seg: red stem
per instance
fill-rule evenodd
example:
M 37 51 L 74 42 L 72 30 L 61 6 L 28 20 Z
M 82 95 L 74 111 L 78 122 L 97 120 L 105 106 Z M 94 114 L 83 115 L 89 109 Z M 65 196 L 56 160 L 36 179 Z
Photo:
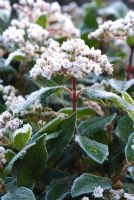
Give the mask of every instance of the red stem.
M 132 78 L 133 66 L 132 68 L 133 56 L 134 48 L 132 47 L 131 46 L 130 51 L 129 62 L 126 68 L 126 80 L 130 80 Z
M 72 108 L 74 112 L 76 111 L 77 107 L 77 99 L 76 86 L 76 80 L 73 76 L 72 78 L 72 93 L 71 97 L 72 101 Z

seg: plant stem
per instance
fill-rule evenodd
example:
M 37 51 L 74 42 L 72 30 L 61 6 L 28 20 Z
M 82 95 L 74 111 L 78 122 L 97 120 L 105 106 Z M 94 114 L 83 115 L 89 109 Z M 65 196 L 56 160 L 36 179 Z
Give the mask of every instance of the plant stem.
M 73 76 L 72 78 L 72 93 L 71 97 L 72 101 L 72 108 L 74 112 L 76 111 L 77 107 L 77 99 L 76 86 L 76 80 Z
M 132 65 L 133 59 L 134 47 L 130 47 L 130 51 L 129 62 L 126 69 L 126 80 L 130 80 L 132 77 L 132 72 L 133 70 Z

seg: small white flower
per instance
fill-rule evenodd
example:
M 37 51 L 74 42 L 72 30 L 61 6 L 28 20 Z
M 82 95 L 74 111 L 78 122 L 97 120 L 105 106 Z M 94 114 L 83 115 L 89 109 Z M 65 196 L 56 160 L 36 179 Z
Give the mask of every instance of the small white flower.
M 125 196 L 126 200 L 134 200 L 134 195 L 128 193 L 124 193 L 124 198 Z
M 89 200 L 89 197 L 84 197 L 80 200 Z
M 4 167 L 2 166 L 6 163 L 5 154 L 4 156 L 5 150 L 5 148 L 1 146 L 0 147 L 0 169 Z
M 131 146 L 131 147 L 134 152 L 134 144 L 132 145 Z
M 5 148 L 1 146 L 0 147 L 0 153 L 3 153 L 5 150 Z
M 104 192 L 103 188 L 102 188 L 99 186 L 95 188 L 93 192 L 93 196 L 96 198 L 103 198 L 103 192 Z
M 27 31 L 28 33 L 28 37 L 31 39 L 35 39 L 37 41 L 41 41 L 46 40 L 49 34 L 48 31 L 47 31 L 40 26 L 36 24 L 30 24 L 30 25 Z

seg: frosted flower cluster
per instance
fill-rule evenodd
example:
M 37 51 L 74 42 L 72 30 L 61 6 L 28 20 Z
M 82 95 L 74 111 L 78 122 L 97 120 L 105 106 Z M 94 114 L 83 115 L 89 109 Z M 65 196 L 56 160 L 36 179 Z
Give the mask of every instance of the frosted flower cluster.
M 18 19 L 20 20 L 25 19 L 30 22 L 34 22 L 33 23 L 37 20 L 39 16 L 44 15 L 48 16 L 47 17 L 48 25 L 47 24 L 47 29 L 52 36 L 64 36 L 68 37 L 79 36 L 79 31 L 74 25 L 72 21 L 70 16 L 66 14 L 62 13 L 60 5 L 59 6 L 58 2 L 49 3 L 45 2 L 42 0 L 20 0 L 19 3 L 20 4 L 14 4 L 14 8 L 16 11 L 18 15 Z
M 36 119 L 36 121 L 39 126 L 43 126 L 46 122 L 53 118 L 57 117 L 57 113 L 52 110 L 52 109 L 47 107 L 43 107 L 43 106 L 40 102 L 40 100 L 36 100 L 29 108 L 25 110 L 20 112 L 19 114 L 23 120 L 23 118 L 27 119 L 32 118 Z M 19 109 L 21 105 L 24 104 L 29 96 L 29 95 L 23 96 L 19 94 L 17 89 L 10 85 L 6 86 L 3 86 L 1 83 L 0 85 L 0 91 L 2 94 L 3 98 L 5 102 L 6 108 L 9 111 L 13 111 L 11 112 L 16 113 L 18 112 L 18 107 Z M 3 133 L 1 128 L 0 131 L 0 144 L 3 138 Z M 35 93 L 34 92 L 30 94 L 31 95 Z
M 20 118 L 15 118 L 7 111 L 3 112 L 0 116 L 0 129 L 3 133 L 7 130 L 5 129 L 9 129 L 10 131 L 14 131 L 18 129 L 23 123 L 22 120 L 18 119 Z
M 129 36 L 134 36 L 134 11 L 130 11 L 126 14 L 125 18 L 121 18 L 114 21 L 109 21 L 105 22 L 101 25 L 99 27 L 96 31 L 89 34 L 89 38 L 106 39 L 123 38 L 125 38 Z
M 115 200 L 120 200 L 124 193 L 124 190 L 123 189 L 117 190 L 112 190 L 114 189 L 110 190 L 110 199 Z
M 92 195 L 96 198 L 103 198 L 103 192 L 104 192 L 103 188 L 102 188 L 99 186 L 95 188 Z
M 12 86 L 11 85 L 5 86 L 4 87 L 1 83 L 0 85 L 0 91 L 2 94 L 3 98 L 5 102 L 5 104 L 7 108 L 7 110 L 12 110 L 10 111 L 15 112 L 20 105 L 25 102 L 25 98 L 21 95 L 16 95 L 18 91 Z
M 5 154 L 4 155 L 5 149 L 5 148 L 1 146 L 0 147 L 0 169 L 2 169 L 4 164 L 6 163 Z
M 49 35 L 48 31 L 44 29 L 40 26 L 36 24 L 27 22 L 28 21 L 22 20 L 21 22 L 17 20 L 12 20 L 11 25 L 9 28 L 4 31 L 2 36 L 3 38 L 3 42 L 5 46 L 11 49 L 11 51 L 18 50 L 14 52 L 13 51 L 13 55 L 18 52 L 24 54 L 24 56 L 26 56 L 28 60 L 36 59 L 45 49 L 46 42 L 49 45 L 53 41 L 48 40 L 48 35 Z M 49 41 L 46 41 L 47 40 Z M 12 58 L 12 55 L 11 56 Z
M 125 196 L 126 200 L 134 200 L 134 195 L 133 194 L 125 193 L 124 194 L 124 198 Z
M 57 52 L 54 51 L 50 53 L 51 52 L 46 52 L 42 54 L 41 58 L 37 59 L 36 65 L 32 68 L 30 72 L 30 76 L 36 79 L 40 77 L 43 77 L 48 79 L 49 80 L 53 74 L 60 73 L 66 74 L 66 75 L 80 79 L 92 72 L 94 72 L 97 76 L 105 71 L 109 73 L 110 74 L 112 74 L 113 70 L 113 68 L 111 64 L 110 64 L 106 55 L 102 55 L 100 50 L 96 50 L 93 48 L 90 49 L 85 43 L 82 39 L 72 39 L 65 42 L 61 45 L 61 49 Z

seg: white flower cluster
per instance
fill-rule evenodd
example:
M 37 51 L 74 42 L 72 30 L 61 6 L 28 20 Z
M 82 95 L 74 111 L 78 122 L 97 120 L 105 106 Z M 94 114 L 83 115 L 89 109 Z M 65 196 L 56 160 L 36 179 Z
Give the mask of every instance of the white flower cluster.
M 16 130 L 23 124 L 22 120 L 18 119 L 20 118 L 15 118 L 7 111 L 3 112 L 0 116 L 0 128 L 3 133 L 4 133 L 5 130 L 8 129 L 11 131 L 15 131 Z
M 110 64 L 106 55 L 102 55 L 100 50 L 96 50 L 93 48 L 90 49 L 85 43 L 83 40 L 79 39 L 72 39 L 65 42 L 61 45 L 61 49 L 57 52 L 54 51 L 50 53 L 51 52 L 46 52 L 42 54 L 41 58 L 37 59 L 36 65 L 32 68 L 29 75 L 35 79 L 39 77 L 44 77 L 48 79 L 49 80 L 53 74 L 59 73 L 63 73 L 68 75 L 69 76 L 81 79 L 86 75 L 92 72 L 94 72 L 97 76 L 105 71 L 109 73 L 110 74 L 112 74 L 113 70 L 112 65 Z
M 102 187 L 99 186 L 95 188 L 92 195 L 96 198 L 103 198 L 103 193 L 104 191 Z
M 48 22 L 47 29 L 53 37 L 54 36 L 65 36 L 69 37 L 76 36 L 74 37 L 79 36 L 79 30 L 75 28 L 74 24 L 73 24 L 71 19 L 69 15 L 65 14 L 62 13 L 60 5 L 56 2 L 50 3 L 45 2 L 42 0 L 20 0 L 19 4 L 14 4 L 14 7 L 17 12 L 19 20 L 25 19 L 30 22 L 35 22 L 39 16 L 44 15 L 48 16 L 47 17 Z
M 42 126 L 48 121 L 51 119 L 56 117 L 57 116 L 56 112 L 55 112 L 51 109 L 47 107 L 43 107 L 43 106 L 40 102 L 40 100 L 36 100 L 28 109 L 20 112 L 19 114 L 23 120 L 24 117 L 26 119 L 33 118 L 35 119 L 36 117 L 36 121 L 38 125 Z M 8 111 L 12 111 L 13 113 L 17 113 L 21 105 L 24 104 L 29 96 L 30 95 L 22 96 L 23 95 L 18 95 L 18 90 L 14 88 L 14 87 L 10 85 L 6 86 L 3 86 L 1 83 L 0 85 L 0 91 L 2 94 L 3 98 L 5 102 L 6 107 Z M 3 137 L 3 133 L 1 128 L 0 130 L 0 144 L 2 144 Z M 33 92 L 31 95 L 35 93 L 36 95 L 36 92 Z
M 133 194 L 125 193 L 124 194 L 124 198 L 125 196 L 126 200 L 134 200 L 134 195 Z
M 45 50 L 46 40 L 48 40 L 48 35 L 49 35 L 48 31 L 47 31 L 40 26 L 36 24 L 27 22 L 26 20 L 22 20 L 21 22 L 17 20 L 12 20 L 11 25 L 9 28 L 4 31 L 2 36 L 4 45 L 11 48 L 12 51 L 17 50 L 16 53 L 17 55 L 17 52 L 22 53 L 29 59 L 35 59 Z M 47 41 L 48 46 L 50 42 Z
M 6 86 L 3 86 L 1 83 L 0 86 L 0 92 L 2 93 L 4 101 L 5 101 L 5 104 L 7 108 L 7 110 L 12 110 L 10 111 L 15 112 L 18 107 L 23 103 L 25 102 L 25 98 L 21 95 L 16 96 L 17 91 L 14 87 L 10 85 Z
M 120 200 L 124 193 L 124 190 L 123 189 L 117 190 L 112 190 L 114 189 L 110 190 L 110 199 L 115 200 Z
M 0 169 L 2 169 L 4 164 L 6 163 L 5 154 L 4 155 L 5 149 L 5 148 L 1 146 L 0 147 Z
M 12 26 L 10 27 L 3 32 L 3 40 L 4 44 L 10 44 L 10 46 L 14 47 L 14 45 L 18 43 L 19 44 L 24 42 L 24 37 L 25 33 L 23 29 L 19 29 L 14 26 Z
M 134 36 L 134 11 L 130 11 L 126 14 L 125 18 L 118 19 L 114 21 L 108 21 L 103 23 L 105 24 L 100 25 L 98 29 L 96 31 L 89 34 L 89 38 L 106 39 L 123 38 L 125 38 L 129 36 Z

